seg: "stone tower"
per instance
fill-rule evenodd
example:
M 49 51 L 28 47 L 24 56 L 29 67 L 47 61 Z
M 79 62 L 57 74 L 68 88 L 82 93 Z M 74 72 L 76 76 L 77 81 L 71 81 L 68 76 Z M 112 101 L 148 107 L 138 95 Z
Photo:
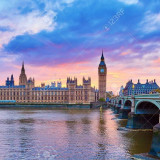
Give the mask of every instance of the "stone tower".
M 99 83 L 99 98 L 104 98 L 106 101 L 106 80 L 107 76 L 106 78 L 107 74 L 107 69 L 104 58 L 103 54 L 103 50 L 102 53 L 102 54 L 100 63 L 98 69 Z
M 92 99 L 91 94 L 91 79 L 89 76 L 88 79 L 85 79 L 83 76 L 83 86 L 84 90 L 83 93 L 83 99 L 84 101 L 83 102 L 87 103 L 92 102 L 92 100 L 91 97 Z
M 19 85 L 27 85 L 27 77 L 25 73 L 24 63 L 23 61 L 22 66 L 21 73 L 19 77 Z
M 77 79 L 78 78 L 71 79 L 73 78 L 68 77 L 70 78 L 67 78 L 67 87 L 69 90 L 69 103 L 74 104 L 76 101 L 76 95 L 75 97 L 76 93 Z

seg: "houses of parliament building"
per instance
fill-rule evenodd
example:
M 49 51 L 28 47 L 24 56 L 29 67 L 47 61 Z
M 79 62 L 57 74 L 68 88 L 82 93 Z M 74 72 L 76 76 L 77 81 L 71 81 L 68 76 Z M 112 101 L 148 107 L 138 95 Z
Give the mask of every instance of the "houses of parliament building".
M 66 83 L 66 88 L 62 87 L 61 82 L 57 82 L 57 84 L 54 82 L 49 85 L 45 86 L 45 84 L 41 84 L 41 87 L 36 87 L 34 78 L 31 78 L 27 79 L 27 76 L 25 72 L 24 62 L 22 65 L 21 72 L 19 78 L 19 85 L 15 85 L 14 82 L 14 78 L 12 74 L 10 80 L 8 76 L 6 81 L 6 85 L 4 86 L 0 86 L 0 102 L 6 102 L 27 103 L 38 103 L 36 104 L 42 103 L 46 104 L 44 103 L 69 104 L 88 104 L 92 102 L 98 101 L 99 98 L 103 98 L 106 99 L 106 80 L 107 70 L 106 65 L 104 59 L 103 53 L 102 52 L 101 60 L 98 68 L 99 84 L 99 90 L 94 89 L 96 88 L 91 87 L 91 78 L 85 79 L 84 77 L 82 81 L 83 85 L 78 85 L 77 82 L 77 78 L 71 79 L 73 78 L 68 77 Z

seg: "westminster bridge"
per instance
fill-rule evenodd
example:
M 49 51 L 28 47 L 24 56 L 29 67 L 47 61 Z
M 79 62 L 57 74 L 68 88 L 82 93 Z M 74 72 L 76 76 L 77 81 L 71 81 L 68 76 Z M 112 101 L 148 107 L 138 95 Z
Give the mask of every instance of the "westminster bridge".
M 115 114 L 119 114 L 118 118 L 121 119 L 128 119 L 127 123 L 126 128 L 133 129 L 153 129 L 153 133 L 152 144 L 150 152 L 150 154 L 158 157 L 159 159 L 160 157 L 160 110 L 160 94 L 146 94 L 142 95 L 137 95 L 118 97 L 120 96 L 115 97 L 111 99 L 110 105 L 112 109 Z

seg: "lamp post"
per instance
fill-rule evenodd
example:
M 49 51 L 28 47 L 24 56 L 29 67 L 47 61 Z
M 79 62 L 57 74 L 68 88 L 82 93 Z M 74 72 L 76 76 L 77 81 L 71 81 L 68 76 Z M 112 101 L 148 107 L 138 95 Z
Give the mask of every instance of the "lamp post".
M 124 94 L 124 90 L 122 90 L 122 96 L 121 107 L 123 110 L 124 106 L 124 97 L 123 92 Z
M 135 85 L 133 83 L 132 88 L 132 103 L 131 112 L 134 112 L 135 110 L 135 94 L 134 93 Z
M 134 96 L 134 92 L 135 86 L 133 83 L 132 88 L 132 96 Z
M 124 88 L 122 91 L 122 96 L 124 96 Z

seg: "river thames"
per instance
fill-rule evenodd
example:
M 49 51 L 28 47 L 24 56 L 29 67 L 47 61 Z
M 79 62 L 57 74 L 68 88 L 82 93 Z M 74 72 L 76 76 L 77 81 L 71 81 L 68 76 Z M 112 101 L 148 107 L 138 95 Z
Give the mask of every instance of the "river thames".
M 17 110 L 1 109 L 0 112 L 0 160 L 54 160 L 105 160 L 103 159 L 112 160 L 124 160 L 131 159 L 132 155 L 149 151 L 151 143 L 152 136 L 152 132 L 148 131 L 120 131 L 116 129 L 119 127 L 125 127 L 127 120 L 117 120 L 115 115 L 113 115 L 111 109 L 104 110 L 102 113 L 98 110 L 81 109 L 72 110 L 74 109 L 63 110 L 53 109 L 43 110 L 25 109 Z

